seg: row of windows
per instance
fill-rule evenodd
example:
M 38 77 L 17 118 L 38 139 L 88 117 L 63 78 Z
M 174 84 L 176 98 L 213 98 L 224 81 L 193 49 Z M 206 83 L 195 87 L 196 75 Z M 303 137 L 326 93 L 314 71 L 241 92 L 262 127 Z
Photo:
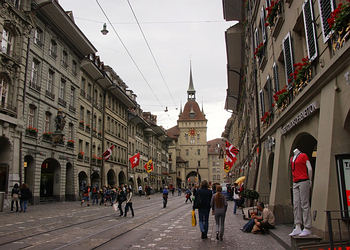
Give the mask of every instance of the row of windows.
M 127 160 L 128 158 L 127 153 L 127 149 L 123 147 L 119 146 L 116 145 L 112 150 L 112 155 L 110 159 L 108 160 L 113 161 L 120 163 L 127 164 Z M 116 144 L 110 142 L 107 142 L 106 148 L 110 148 L 112 144 Z
M 119 138 L 124 139 L 122 140 L 127 140 L 127 127 L 124 125 L 115 120 L 109 116 L 107 116 L 107 128 L 106 126 L 107 132 L 111 133 Z
M 53 100 L 55 97 L 55 88 L 57 88 L 60 104 L 66 105 L 67 86 L 67 82 L 66 78 L 62 77 L 63 76 L 56 77 L 56 72 L 52 69 L 47 70 L 47 78 L 45 86 L 45 95 Z M 41 80 L 42 76 L 41 71 L 41 64 L 39 60 L 35 58 L 33 58 L 31 66 L 31 72 L 29 80 L 29 86 L 33 89 L 40 91 L 41 89 Z M 71 107 L 75 107 L 76 91 L 75 87 L 71 84 L 69 95 L 69 104 Z M 60 79 L 58 85 L 56 78 Z
M 99 144 L 98 143 L 97 148 L 95 143 L 93 143 L 91 150 L 91 156 L 90 153 L 90 142 L 85 142 L 85 145 L 83 140 L 79 139 L 79 145 L 78 143 L 79 153 L 82 154 L 82 152 L 84 156 L 89 158 L 91 157 L 96 159 L 97 158 L 102 158 L 102 153 L 101 144 Z
M 100 115 L 97 119 L 97 115 L 91 116 L 91 111 L 87 109 L 85 114 L 85 109 L 82 105 L 80 108 L 80 121 L 79 123 L 82 128 L 85 126 L 90 127 L 92 122 L 92 127 L 93 131 L 96 130 L 100 133 L 101 131 L 102 133 L 102 119 Z M 91 119 L 92 117 L 92 121 Z
M 186 156 L 189 156 L 189 149 L 186 149 L 185 152 L 186 152 Z M 200 155 L 200 149 L 198 149 L 197 148 L 196 155 Z
M 316 20 L 314 16 L 313 3 L 311 0 L 306 0 L 302 6 L 302 12 L 295 25 L 292 32 L 289 32 L 284 38 L 282 42 L 283 60 L 280 56 L 280 61 L 276 61 L 273 63 L 272 76 L 268 75 L 263 89 L 261 89 L 259 93 L 261 114 L 263 116 L 266 111 L 271 111 L 273 108 L 273 93 L 278 92 L 284 81 L 287 89 L 291 88 L 291 75 L 294 71 L 294 57 L 300 61 L 305 55 L 302 54 L 306 51 L 310 62 L 314 61 L 318 56 Z M 318 4 L 320 16 L 320 26 L 322 30 L 323 42 L 326 43 L 330 37 L 331 29 L 327 21 L 331 13 L 334 9 L 334 2 L 331 0 L 319 0 Z M 267 31 L 265 25 L 266 18 L 265 7 L 263 5 L 260 14 L 260 25 L 255 29 L 254 38 L 254 48 L 256 48 L 263 43 L 266 48 L 267 40 Z M 294 49 L 293 44 L 293 40 L 298 41 L 304 41 L 304 44 L 299 44 Z M 266 7 L 270 6 L 270 1 L 266 1 Z M 280 71 L 279 67 L 284 68 L 284 73 Z M 264 53 L 267 58 L 267 50 L 265 49 Z
M 116 98 L 109 94 L 107 96 L 107 107 L 113 111 L 121 117 L 126 120 L 127 118 L 127 110 L 123 104 L 119 102 Z
M 38 27 L 33 31 L 33 43 L 42 48 L 44 47 L 44 35 L 42 30 Z M 55 60 L 57 59 L 58 47 L 58 45 L 55 39 L 51 39 L 50 42 L 48 51 L 50 56 Z M 68 66 L 69 56 L 67 50 L 64 48 L 62 48 L 61 53 L 61 66 L 66 69 L 68 69 L 69 65 Z M 71 72 L 73 75 L 77 75 L 78 71 L 78 67 L 77 63 L 73 58 L 71 61 Z

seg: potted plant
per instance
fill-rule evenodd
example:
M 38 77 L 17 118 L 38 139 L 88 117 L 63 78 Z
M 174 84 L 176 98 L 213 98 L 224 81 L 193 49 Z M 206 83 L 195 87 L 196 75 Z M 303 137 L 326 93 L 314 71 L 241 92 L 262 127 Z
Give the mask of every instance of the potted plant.
M 261 121 L 264 125 L 265 124 L 269 123 L 269 122 L 271 118 L 271 113 L 269 112 L 265 112 L 263 118 L 262 116 Z
M 346 3 L 339 3 L 337 7 L 331 14 L 331 16 L 327 21 L 331 29 L 336 32 L 341 32 L 345 29 L 350 25 L 350 3 L 348 2 L 344 2 Z
M 286 98 L 287 99 L 289 92 L 288 93 L 287 88 L 286 86 L 281 90 L 276 92 L 273 96 L 273 97 L 278 108 L 281 108 L 285 102 Z
M 68 140 L 67 143 L 67 147 L 74 148 L 74 145 L 75 141 L 71 139 L 72 140 Z
M 278 15 L 281 3 L 280 0 L 273 1 L 273 0 L 271 1 L 271 5 L 268 7 L 266 9 L 268 13 L 266 19 L 265 25 L 266 27 L 268 26 L 272 27 L 274 24 L 276 16 Z
M 38 133 L 38 129 L 31 126 L 28 126 L 26 129 L 26 134 L 28 134 L 28 135 L 36 137 Z
M 84 152 L 80 151 L 78 154 L 78 159 L 83 159 L 84 156 Z
M 48 141 L 52 141 L 52 132 L 44 132 L 43 135 L 43 139 Z
M 265 44 L 264 43 L 260 43 L 256 49 L 255 48 L 254 56 L 254 60 L 257 56 L 259 59 L 263 57 L 265 48 Z
M 290 78 L 288 79 L 288 83 L 292 83 L 297 89 L 299 92 L 304 86 L 308 85 L 307 84 L 311 79 L 311 63 L 308 58 L 307 56 L 304 58 L 302 58 L 302 62 L 301 63 L 297 63 L 293 65 L 295 67 L 295 71 L 294 72 L 290 74 Z

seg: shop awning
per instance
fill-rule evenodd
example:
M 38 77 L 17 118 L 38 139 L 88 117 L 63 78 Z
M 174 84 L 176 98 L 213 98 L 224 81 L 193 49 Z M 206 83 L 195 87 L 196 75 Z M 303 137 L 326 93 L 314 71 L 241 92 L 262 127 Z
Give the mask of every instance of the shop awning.
M 239 98 L 240 84 L 241 74 L 242 70 L 241 70 L 243 54 L 242 50 L 243 46 L 242 37 L 242 33 L 244 28 L 242 24 L 239 23 L 229 28 L 225 33 L 226 43 L 227 63 L 228 61 L 227 68 L 227 72 L 228 86 L 225 105 L 225 110 L 232 110 L 234 113 L 237 109 L 237 106 L 239 102 Z
M 223 0 L 223 9 L 224 19 L 227 21 L 242 21 L 243 19 L 242 7 L 244 7 L 243 5 L 243 1 L 241 0 Z

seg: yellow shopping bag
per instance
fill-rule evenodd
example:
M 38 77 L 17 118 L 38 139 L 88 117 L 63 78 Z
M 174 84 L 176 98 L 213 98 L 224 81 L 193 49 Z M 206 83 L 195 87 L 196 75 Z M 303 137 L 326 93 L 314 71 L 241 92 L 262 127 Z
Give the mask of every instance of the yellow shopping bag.
M 195 210 L 192 210 L 192 226 L 195 227 L 196 225 L 196 219 Z

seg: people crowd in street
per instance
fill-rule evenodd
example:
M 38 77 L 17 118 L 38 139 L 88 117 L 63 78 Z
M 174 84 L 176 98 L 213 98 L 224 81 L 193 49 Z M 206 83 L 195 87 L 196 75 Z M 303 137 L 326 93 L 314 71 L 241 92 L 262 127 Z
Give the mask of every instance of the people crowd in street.
M 26 212 L 27 210 L 28 201 L 32 199 L 32 193 L 28 187 L 27 184 L 23 183 L 20 186 L 16 183 L 12 189 L 11 194 L 11 213 L 14 209 L 14 203 L 16 206 L 16 212 Z M 20 205 L 20 211 L 19 208 L 19 203 Z

